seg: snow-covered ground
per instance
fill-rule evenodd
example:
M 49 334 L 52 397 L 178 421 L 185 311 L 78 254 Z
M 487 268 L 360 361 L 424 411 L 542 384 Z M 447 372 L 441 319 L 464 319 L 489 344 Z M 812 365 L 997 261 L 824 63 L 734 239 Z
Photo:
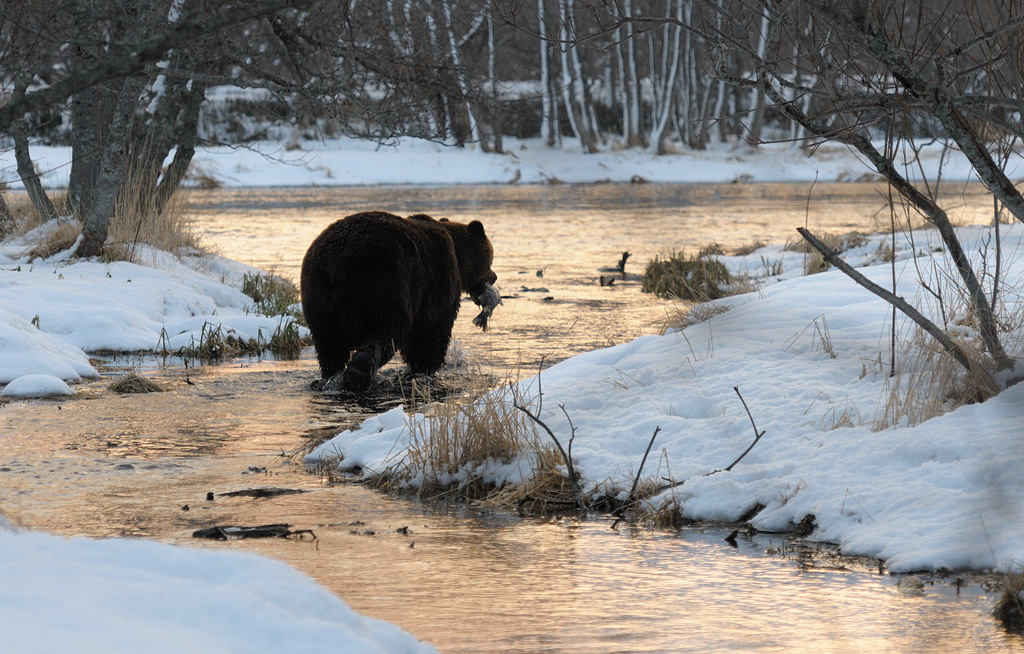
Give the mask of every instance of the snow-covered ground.
M 721 145 L 702 151 L 682 150 L 678 153 L 658 156 L 638 149 L 613 149 L 585 155 L 570 144 L 562 148 L 547 148 L 539 139 L 505 139 L 506 155 L 487 154 L 478 149 L 453 147 L 414 139 L 402 139 L 387 145 L 351 139 L 300 142 L 298 149 L 288 150 L 279 143 L 257 143 L 247 147 L 199 148 L 193 166 L 226 187 L 344 186 L 390 184 L 420 185 L 533 183 L 574 183 L 650 181 L 659 183 L 778 182 L 847 181 L 873 178 L 864 163 L 843 146 L 825 144 L 816 149 L 813 156 L 786 143 L 755 148 Z M 971 169 L 963 156 L 934 142 L 922 146 L 919 157 L 908 151 L 896 161 L 905 165 L 906 176 L 913 179 L 922 176 L 957 181 L 971 179 Z M 70 173 L 70 148 L 33 146 L 31 153 L 45 186 L 65 187 Z M 12 151 L 0 151 L 0 181 L 14 188 L 21 188 Z M 1011 178 L 1021 174 L 1011 163 Z
M 576 428 L 573 456 L 589 496 L 614 495 L 624 500 L 653 431 L 661 429 L 642 476 L 656 486 L 662 479 L 686 482 L 651 499 L 652 508 L 677 507 L 686 518 L 732 521 L 759 505 L 764 507 L 750 522 L 761 531 L 787 531 L 812 513 L 815 519 L 814 539 L 838 543 L 845 553 L 880 557 L 891 570 L 1016 568 L 1024 558 L 1024 460 L 1020 444 L 1024 383 L 1010 388 L 983 404 L 964 406 L 911 427 L 908 417 L 895 416 L 896 427 L 873 429 L 895 387 L 925 390 L 925 382 L 888 374 L 891 307 L 837 271 L 802 277 L 802 254 L 771 245 L 748 256 L 724 258 L 733 271 L 765 271 L 765 260 L 779 263 L 782 281 L 718 302 L 729 310 L 679 331 L 642 337 L 629 343 L 573 357 L 519 384 L 518 394 L 539 410 L 538 389 L 543 388 L 542 418 L 566 444 L 571 433 L 562 405 Z M 407 447 L 430 431 L 430 420 L 396 408 L 326 442 L 306 460 L 311 464 L 337 460 L 341 469 L 403 470 Z M 949 269 L 936 252 L 936 233 L 915 232 L 913 247 L 904 236 L 897 237 L 898 294 L 915 302 L 937 321 L 941 313 L 917 280 Z M 1024 277 L 1024 227 L 1003 228 L 1004 279 L 1018 285 Z M 530 472 L 524 466 L 491 460 L 461 476 L 516 483 Z M 875 237 L 846 254 L 851 262 L 861 265 L 881 258 L 891 237 Z M 915 328 L 901 317 L 897 371 L 908 371 L 918 350 L 909 346 Z M 753 440 L 754 430 L 734 387 L 739 389 L 764 437 L 731 472 L 702 476 L 732 463 Z M 987 228 L 961 229 L 968 251 L 992 255 Z M 861 270 L 882 286 L 891 285 L 892 267 L 876 263 Z M 955 326 L 964 310 L 945 291 L 951 329 L 970 340 L 968 329 Z M 1009 315 L 1020 309 L 1018 296 L 1004 297 Z M 1008 341 L 1020 353 L 1019 333 Z M 425 477 L 411 470 L 410 485 Z
M 290 317 L 257 315 L 253 300 L 239 291 L 243 274 L 258 272 L 254 268 L 210 254 L 191 252 L 176 255 L 142 246 L 135 252 L 140 263 L 87 261 L 67 261 L 68 252 L 43 260 L 30 260 L 28 254 L 46 226 L 0 246 L 0 384 L 8 384 L 28 375 L 46 375 L 57 380 L 72 381 L 97 376 L 85 352 L 175 351 L 195 346 L 212 330 L 244 340 L 267 341 Z M 30 395 L 39 395 L 40 382 L 25 387 Z M 3 393 L 9 395 L 23 384 L 11 385 Z
M 363 654 L 425 653 L 438 651 L 391 624 L 358 615 L 343 602 L 314 581 L 283 563 L 247 553 L 198 550 L 130 539 L 95 540 L 62 538 L 42 533 L 17 532 L 0 517 L 0 630 L 4 652 L 275 652 L 323 651 Z

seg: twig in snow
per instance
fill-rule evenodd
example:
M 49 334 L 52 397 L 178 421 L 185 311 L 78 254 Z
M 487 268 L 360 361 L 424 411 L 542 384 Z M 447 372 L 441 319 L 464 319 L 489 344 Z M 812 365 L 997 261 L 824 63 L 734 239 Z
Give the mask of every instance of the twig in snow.
M 634 497 L 642 472 L 643 468 L 656 437 L 660 431 L 660 426 L 657 426 L 650 440 L 637 472 L 635 476 L 633 485 L 627 498 L 626 503 L 615 512 L 617 516 L 611 527 L 614 530 L 622 519 L 622 516 L 627 509 L 632 506 L 635 501 Z
M 725 471 L 731 471 L 733 467 L 739 463 L 754 447 L 764 435 L 766 431 L 758 431 L 750 410 L 737 387 L 734 386 L 734 390 L 739 397 L 749 417 L 755 433 L 755 439 L 741 455 L 728 466 L 724 468 L 711 471 L 701 476 L 707 477 Z M 672 482 L 656 489 L 655 494 L 674 488 L 681 486 L 687 482 L 689 478 L 676 482 Z
M 569 475 L 569 481 L 575 496 L 582 519 L 586 517 L 586 505 L 576 477 L 576 473 L 572 461 L 558 439 L 553 432 L 539 417 L 535 415 L 526 407 L 515 402 L 513 406 L 524 413 L 533 421 L 544 429 L 554 442 L 561 454 L 566 464 Z M 573 427 L 573 436 L 576 431 Z

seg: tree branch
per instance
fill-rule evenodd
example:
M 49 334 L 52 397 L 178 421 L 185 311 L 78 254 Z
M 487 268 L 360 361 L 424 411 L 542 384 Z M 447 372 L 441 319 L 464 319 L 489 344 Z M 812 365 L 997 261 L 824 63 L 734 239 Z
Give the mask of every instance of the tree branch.
M 835 267 L 851 278 L 855 282 L 897 308 L 936 339 L 950 355 L 968 371 L 975 370 L 965 352 L 946 333 L 902 298 L 866 278 L 865 276 L 841 259 L 837 254 L 805 228 L 801 227 L 796 229 L 805 240 L 821 254 L 827 262 Z
M 553 432 L 540 418 L 535 415 L 526 407 L 517 403 L 513 403 L 513 406 L 524 413 L 534 422 L 543 428 L 553 441 L 561 454 L 567 467 L 570 484 L 576 499 L 579 510 L 582 517 L 586 518 L 586 504 L 581 490 L 579 486 L 574 465 L 558 439 Z
M 21 99 L 15 99 L 0 108 L 0 132 L 6 132 L 14 122 L 27 113 L 60 103 L 75 94 L 106 81 L 132 76 L 142 71 L 147 64 L 160 60 L 170 50 L 198 37 L 238 23 L 286 9 L 308 5 L 313 0 L 259 0 L 258 2 L 231 4 L 213 13 L 190 16 L 176 23 L 163 35 L 140 42 L 136 48 L 123 57 L 107 60 L 70 76 L 45 88 L 26 94 Z

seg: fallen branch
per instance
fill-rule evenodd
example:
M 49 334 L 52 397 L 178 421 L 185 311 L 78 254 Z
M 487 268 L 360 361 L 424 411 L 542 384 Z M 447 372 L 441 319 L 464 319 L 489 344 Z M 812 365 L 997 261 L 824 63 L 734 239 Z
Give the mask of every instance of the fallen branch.
M 539 417 L 535 415 L 526 407 L 514 402 L 513 407 L 527 415 L 530 419 L 543 428 L 554 442 L 567 466 L 570 484 L 576 499 L 582 519 L 586 517 L 586 504 L 578 484 L 576 473 L 573 463 L 558 439 L 553 432 Z M 573 428 L 573 434 L 570 440 L 570 445 L 575 433 L 575 428 Z
M 796 229 L 810 245 L 820 252 L 825 260 L 848 276 L 855 282 L 897 308 L 936 339 L 949 354 L 969 372 L 981 372 L 975 370 L 965 352 L 941 329 L 902 298 L 897 296 L 892 292 L 869 280 L 862 274 L 840 258 L 836 252 L 831 249 L 806 229 L 801 227 Z

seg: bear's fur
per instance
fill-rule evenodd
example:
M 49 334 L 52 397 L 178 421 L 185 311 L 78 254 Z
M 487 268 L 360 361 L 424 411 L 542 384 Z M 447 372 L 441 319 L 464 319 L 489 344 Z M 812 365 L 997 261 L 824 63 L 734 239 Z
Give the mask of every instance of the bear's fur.
M 301 275 L 301 298 L 303 311 L 314 342 L 323 380 L 329 380 L 342 372 L 341 388 L 363 394 L 372 383 L 378 369 L 389 361 L 397 349 L 413 373 L 432 375 L 443 364 L 463 291 L 477 299 L 497 278 L 491 270 L 493 248 L 479 220 L 464 224 L 419 214 L 405 219 L 385 212 L 365 212 L 348 216 L 330 225 L 313 241 L 303 260 Z

